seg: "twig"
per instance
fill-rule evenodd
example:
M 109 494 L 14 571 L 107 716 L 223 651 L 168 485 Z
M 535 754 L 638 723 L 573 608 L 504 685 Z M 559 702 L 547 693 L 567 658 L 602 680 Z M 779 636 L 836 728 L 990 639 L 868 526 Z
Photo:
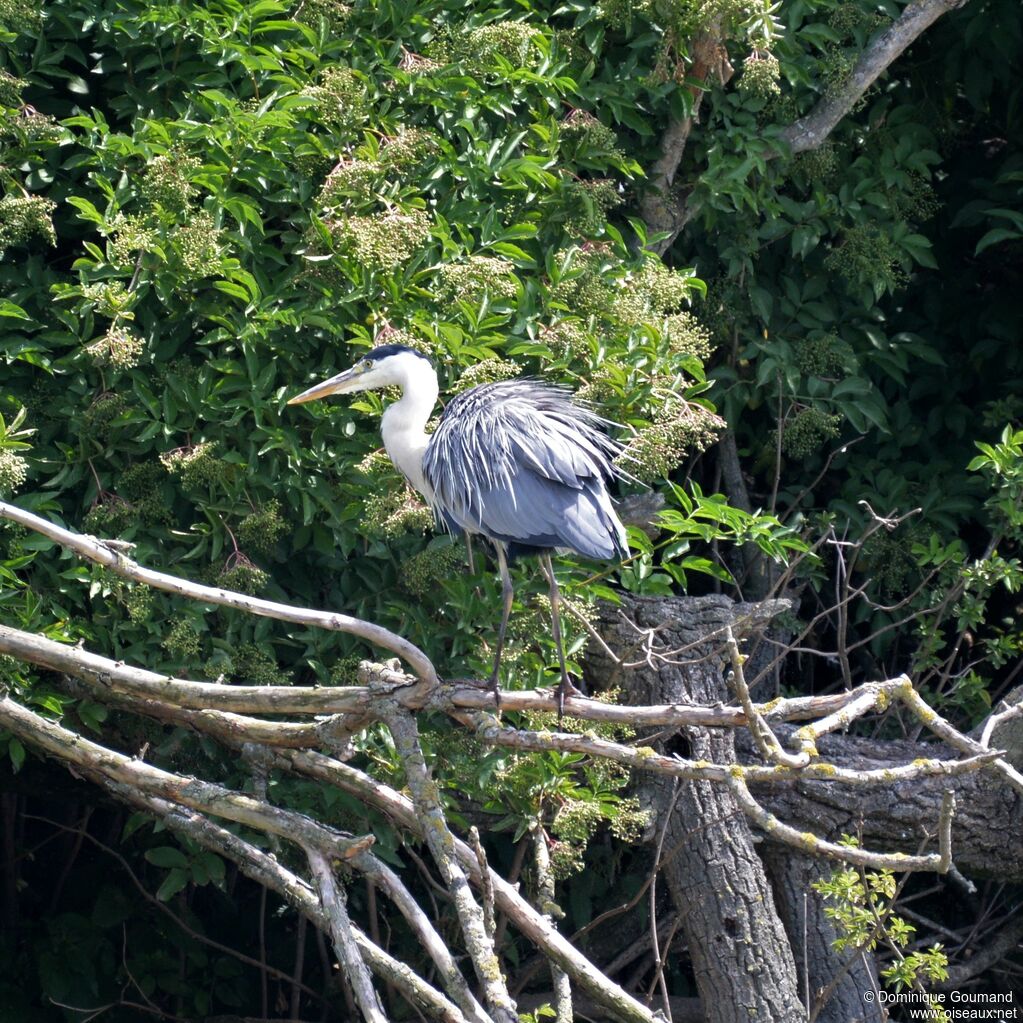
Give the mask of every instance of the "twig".
M 1010 720 L 1023 715 L 1023 700 L 1011 706 L 1003 702 L 999 707 L 998 711 L 987 718 L 979 739 L 980 747 L 989 748 L 992 735 L 996 728 Z
M 661 863 L 661 856 L 664 842 L 680 791 L 679 780 L 674 779 L 671 797 L 664 815 L 664 819 L 659 834 L 654 857 L 654 864 L 651 874 L 649 887 L 650 931 L 651 946 L 653 953 L 656 983 L 659 985 L 662 999 L 662 1010 L 668 1021 L 672 1023 L 672 1017 L 669 996 L 664 976 L 663 963 L 658 940 L 658 928 L 656 908 L 656 881 Z
M 547 836 L 540 822 L 536 820 L 531 829 L 531 837 L 537 874 L 537 894 L 540 911 L 554 924 L 555 917 L 564 916 L 556 902 L 555 880 L 551 867 Z M 551 962 L 550 969 L 554 994 L 554 1005 L 556 1016 L 556 1023 L 573 1023 L 574 1018 L 571 985 L 568 975 L 555 964 Z
M 464 870 L 455 853 L 455 840 L 449 829 L 436 784 L 430 776 L 419 740 L 416 720 L 406 712 L 395 712 L 387 715 L 387 722 L 404 767 L 407 781 L 418 814 L 422 817 L 424 837 L 453 900 L 467 948 L 490 1011 L 498 1023 L 517 1023 L 517 1014 L 507 989 L 494 949 L 492 937 L 487 932 L 483 913 L 473 896 Z
M 853 108 L 866 91 L 877 79 L 926 29 L 948 12 L 964 6 L 967 0 L 912 0 L 887 30 L 874 38 L 862 53 L 848 78 L 835 93 L 822 99 L 808 115 L 796 121 L 781 133 L 780 138 L 794 155 L 819 147 L 838 124 Z
M 325 915 L 338 960 L 354 993 L 356 1001 L 367 1023 L 389 1023 L 374 988 L 371 975 L 360 954 L 346 906 L 345 892 L 336 885 L 332 867 L 327 857 L 318 848 L 308 847 L 306 853 L 319 894 L 321 907 Z
M 747 726 L 762 756 L 769 762 L 793 768 L 801 768 L 810 763 L 811 754 L 805 750 L 795 755 L 785 751 L 764 718 L 755 708 L 745 678 L 743 667 L 743 658 L 730 626 L 726 630 L 726 646 L 729 653 L 732 668 L 731 680 L 747 718 Z
M 469 843 L 476 857 L 482 881 L 482 904 L 485 928 L 492 942 L 494 938 L 496 927 L 495 923 L 493 887 L 490 883 L 490 873 L 486 855 L 480 839 L 479 832 L 475 825 L 469 828 Z
M 856 847 L 839 845 L 809 834 L 802 833 L 783 823 L 758 804 L 741 777 L 732 774 L 729 778 L 730 788 L 743 810 L 763 832 L 773 839 L 795 847 L 810 855 L 824 855 L 840 861 L 876 870 L 946 872 L 951 863 L 951 825 L 955 803 L 953 794 L 949 791 L 944 794 L 938 823 L 939 853 L 928 855 L 889 854 L 873 852 Z
M 412 666 L 419 678 L 428 681 L 437 681 L 436 671 L 428 657 L 410 642 L 382 627 L 344 614 L 291 606 L 215 587 L 206 586 L 178 577 L 143 567 L 113 548 L 112 544 L 70 531 L 6 502 L 0 502 L 0 519 L 8 519 L 45 536 L 92 562 L 102 565 L 117 575 L 208 604 L 237 608 L 256 615 L 352 634 L 393 652 Z

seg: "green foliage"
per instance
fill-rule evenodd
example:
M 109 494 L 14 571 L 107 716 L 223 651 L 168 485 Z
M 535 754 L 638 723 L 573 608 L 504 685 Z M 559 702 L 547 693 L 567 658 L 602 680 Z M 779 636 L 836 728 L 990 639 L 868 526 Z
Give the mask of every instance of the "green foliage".
M 919 627 L 920 646 L 916 656 L 916 669 L 935 686 L 938 702 L 948 702 L 969 720 L 978 720 L 988 712 L 998 671 L 1018 659 L 1023 649 L 1023 637 L 1014 614 L 1004 612 L 1005 599 L 1013 600 L 1023 583 L 1023 432 L 1006 426 L 997 444 L 976 443 L 980 453 L 969 464 L 968 469 L 981 475 L 990 489 L 984 505 L 987 542 L 979 557 L 970 557 L 966 545 L 957 540 L 946 544 L 935 533 L 912 544 L 912 557 L 921 570 L 932 574 L 936 583 L 923 594 L 922 601 L 936 601 L 949 609 L 946 617 L 922 618 Z M 961 668 L 956 652 L 967 635 L 975 649 L 968 668 Z M 957 641 L 948 643 L 949 633 Z M 977 650 L 984 656 L 976 660 Z
M 17 452 L 30 450 L 31 444 L 26 440 L 34 431 L 30 429 L 21 429 L 26 419 L 27 411 L 23 406 L 15 415 L 9 425 L 0 414 L 0 496 L 8 496 L 24 483 L 28 473 L 28 464 L 24 456 Z
M 863 558 L 876 580 L 871 595 L 896 602 L 927 578 L 918 600 L 952 595 L 953 624 L 923 624 L 916 659 L 958 709 L 974 714 L 989 692 L 987 667 L 946 668 L 951 633 L 976 632 L 992 666 L 1019 656 L 1021 641 L 1003 597 L 1018 588 L 1018 434 L 988 445 L 965 475 L 974 439 L 1023 415 L 1019 335 L 1020 147 L 1008 121 L 1019 108 L 1018 36 L 986 31 L 992 22 L 1014 24 L 1015 0 L 997 0 L 948 15 L 844 121 L 824 145 L 790 158 L 778 132 L 844 86 L 865 45 L 901 8 L 849 0 L 646 0 L 631 4 L 429 0 L 175 3 L 110 0 L 38 5 L 0 1 L 0 361 L 0 495 L 77 528 L 134 542 L 139 560 L 212 583 L 371 618 L 424 647 L 447 676 L 486 674 L 500 593 L 490 571 L 465 572 L 462 547 L 434 534 L 431 515 L 378 452 L 379 395 L 290 410 L 285 399 L 382 342 L 410 344 L 435 358 L 445 400 L 462 387 L 523 372 L 567 384 L 624 428 L 622 469 L 668 498 L 653 535 L 631 529 L 632 557 L 620 570 L 562 562 L 556 571 L 579 615 L 619 588 L 659 595 L 730 575 L 712 552 L 724 544 L 754 544 L 772 559 L 805 551 L 808 522 L 864 522 L 863 498 L 880 511 L 923 509 L 917 524 L 878 537 Z M 254 683 L 351 684 L 365 647 L 348 638 L 185 604 L 60 557 L 46 540 L 0 525 L 0 617 L 14 625 L 170 672 Z M 468 792 L 515 834 L 540 822 L 555 843 L 558 870 L 582 891 L 602 833 L 630 840 L 642 823 L 621 782 L 585 759 L 495 756 L 437 728 L 428 735 L 453 813 Z M 66 1004 L 94 1005 L 114 994 L 122 937 L 110 895 L 55 916 L 36 934 L 41 989 Z M 722 30 L 721 79 L 709 82 L 669 201 L 697 211 L 673 258 L 658 260 L 635 213 L 667 123 L 693 114 L 692 39 L 710 26 Z M 87 731 L 150 747 L 155 762 L 248 785 L 249 771 L 191 735 L 127 723 L 100 704 L 55 693 L 38 674 L 2 659 L 0 682 L 51 715 L 75 715 Z M 186 1016 L 249 1003 L 247 983 L 220 960 L 210 987 L 184 981 L 177 948 L 157 932 L 132 935 L 131 974 Z M 536 687 L 556 681 L 543 583 L 520 566 L 503 683 Z M 151 888 L 177 904 L 195 887 L 229 901 L 195 851 L 134 833 Z M 393 829 L 314 787 L 274 776 L 274 799 L 396 845 Z M 728 420 L 757 506 L 776 508 L 777 518 L 729 508 L 702 458 Z M 361 763 L 400 783 L 400 766 L 383 730 L 361 737 Z M 575 614 L 564 616 L 571 670 L 578 670 L 588 633 Z M 207 975 L 207 952 L 185 942 L 188 977 Z M 17 740 L 0 738 L 13 770 L 30 762 Z M 997 540 L 987 552 L 958 537 L 978 528 Z M 880 662 L 890 653 L 881 640 L 868 650 Z
M 923 993 L 925 982 L 937 983 L 948 979 L 948 958 L 940 945 L 903 954 L 902 950 L 911 942 L 916 928 L 893 911 L 899 888 L 894 874 L 890 870 L 871 871 L 844 868 L 834 870 L 829 878 L 813 883 L 811 887 L 828 902 L 824 914 L 834 921 L 839 932 L 832 945 L 839 952 L 873 951 L 880 945 L 888 946 L 895 960 L 880 974 L 886 985 L 897 991 L 911 987 Z M 944 1019 L 940 999 L 931 1002 L 937 1019 Z M 857 846 L 857 840 L 844 835 L 843 844 Z
M 560 881 L 584 869 L 587 845 L 602 826 L 623 842 L 637 841 L 649 818 L 636 799 L 620 794 L 629 782 L 629 772 L 618 765 L 579 754 L 552 750 L 539 754 L 492 753 L 488 758 L 487 770 L 476 780 L 485 809 L 500 816 L 491 831 L 514 830 L 513 841 L 518 842 L 535 826 L 543 827 L 548 838 L 552 874 Z M 526 727 L 540 732 L 553 729 L 581 732 L 568 718 L 559 725 L 554 714 L 526 714 Z M 621 742 L 633 738 L 634 732 L 625 726 L 605 725 L 583 734 Z M 605 693 L 600 697 L 613 703 L 616 693 Z
M 0 486 L 26 507 L 94 534 L 130 540 L 140 561 L 213 584 L 372 618 L 427 649 L 444 675 L 486 674 L 500 596 L 491 572 L 466 573 L 462 548 L 437 535 L 431 514 L 378 455 L 381 402 L 376 395 L 295 410 L 284 403 L 309 380 L 338 371 L 374 343 L 409 343 L 435 358 L 446 398 L 459 387 L 525 372 L 566 383 L 625 428 L 626 470 L 651 481 L 680 479 L 682 466 L 719 431 L 702 365 L 713 344 L 693 305 L 705 289 L 692 270 L 671 268 L 643 251 L 643 226 L 620 217 L 642 169 L 620 137 L 634 129 L 647 88 L 624 75 L 618 101 L 604 105 L 613 48 L 595 63 L 594 13 L 462 4 L 216 3 L 198 5 L 99 0 L 88 4 L 6 9 L 0 118 L 4 194 L 0 201 L 0 317 L 4 318 Z M 50 545 L 6 526 L 0 532 L 0 611 L 5 621 L 170 673 L 259 684 L 350 684 L 365 647 L 348 638 L 184 603 L 59 558 Z M 621 790 L 625 779 L 587 762 L 520 764 L 497 766 L 453 743 L 440 780 L 451 794 L 486 791 L 497 820 L 542 821 L 558 845 L 561 874 L 575 869 L 600 829 L 630 840 L 643 816 Z M 0 671 L 23 699 L 78 721 L 87 732 L 148 748 L 155 763 L 242 787 L 247 769 L 189 734 L 124 719 L 99 703 L 52 693 L 35 673 L 5 663 Z M 724 573 L 697 545 L 746 528 L 780 529 L 754 518 L 725 525 L 720 498 L 678 497 L 661 536 L 623 571 L 625 586 L 662 593 L 694 574 Z M 557 678 L 543 586 L 536 573 L 516 567 L 520 578 L 505 671 L 508 685 L 547 686 Z M 174 902 L 213 875 L 195 851 L 162 842 L 146 864 L 160 898 Z M 275 778 L 274 798 L 360 832 L 372 827 L 359 807 L 326 806 L 320 792 Z M 590 567 L 568 562 L 557 569 L 568 600 L 582 612 L 616 590 Z M 397 763 L 380 732 L 362 738 L 361 761 L 390 779 Z M 576 671 L 588 634 L 567 615 L 568 658 Z M 100 984 L 73 994 L 47 973 L 46 989 L 80 1004 L 95 1004 Z M 111 977 L 98 943 L 82 966 Z M 7 760 L 23 769 L 25 749 L 8 739 Z M 394 830 L 379 825 L 378 846 L 394 848 Z

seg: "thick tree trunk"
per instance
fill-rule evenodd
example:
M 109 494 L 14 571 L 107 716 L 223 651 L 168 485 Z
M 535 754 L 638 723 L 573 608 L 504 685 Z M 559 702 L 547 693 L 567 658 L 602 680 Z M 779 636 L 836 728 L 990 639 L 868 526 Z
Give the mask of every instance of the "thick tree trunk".
M 768 842 L 763 845 L 761 851 L 775 894 L 775 900 L 793 949 L 803 1000 L 813 1008 L 819 1000 L 823 1002 L 816 1023 L 884 1023 L 885 1011 L 877 999 L 864 999 L 864 992 L 877 990 L 878 981 L 873 957 L 860 953 L 835 953 L 831 943 L 840 935 L 832 921 L 822 913 L 822 900 L 811 888 L 811 884 L 831 874 L 831 866 L 826 862 L 794 852 L 791 848 Z
M 883 1013 L 862 995 L 878 986 L 871 957 L 838 955 L 831 949 L 835 929 L 809 885 L 830 871 L 830 865 L 768 842 L 763 848 L 769 883 L 744 816 L 719 786 L 690 782 L 675 789 L 661 778 L 636 778 L 641 796 L 654 812 L 651 842 L 663 831 L 662 871 L 680 914 L 708 1023 L 731 1023 L 756 1010 L 772 1020 L 806 1019 L 803 1003 L 815 1007 L 827 995 L 817 1017 L 820 1023 L 879 1023 Z M 958 799 L 952 834 L 955 865 L 968 874 L 1023 881 L 1023 799 L 1007 785 L 994 784 L 988 771 L 871 786 L 851 786 L 820 782 L 758 786 L 755 794 L 764 807 L 789 825 L 834 840 L 854 832 L 868 848 L 915 853 L 937 822 L 943 791 L 952 786 Z M 621 606 L 603 609 L 600 630 L 612 651 L 631 666 L 618 665 L 602 653 L 593 653 L 587 668 L 597 688 L 610 683 L 625 688 L 630 702 L 733 702 L 725 684 L 723 628 L 730 624 L 737 636 L 760 632 L 788 603 L 735 604 L 723 597 L 663 600 L 625 597 Z M 957 754 L 938 743 L 865 739 L 829 734 L 817 743 L 823 760 L 852 769 L 875 769 Z M 748 731 L 690 729 L 655 740 L 661 749 L 715 762 L 752 762 L 758 758 Z M 1011 718 L 998 728 L 999 745 L 1014 747 L 1019 718 Z M 783 742 L 795 726 L 778 725 L 776 730 Z M 749 675 L 762 651 L 754 641 Z M 753 1006 L 748 997 L 764 999 L 765 1007 Z
M 707 1023 L 748 1023 L 752 1018 L 782 1023 L 802 1023 L 807 1016 L 800 1002 L 795 964 L 749 824 L 727 789 L 707 782 L 672 783 L 660 778 L 646 782 L 646 796 L 653 810 L 658 831 L 663 828 L 662 872 L 680 915 Z M 652 654 L 647 664 L 617 676 L 636 703 L 693 702 L 711 705 L 726 699 L 721 657 L 720 633 L 726 624 L 741 632 L 743 618 L 763 622 L 785 605 L 781 601 L 759 605 L 736 605 L 724 597 L 663 600 L 626 597 L 623 606 L 605 609 L 600 628 L 609 647 L 629 661 L 641 660 L 645 630 L 656 650 L 688 649 L 662 661 Z M 736 759 L 733 731 L 724 729 L 686 729 L 687 751 L 690 757 L 728 764 Z M 593 667 L 604 676 L 614 666 L 607 663 Z M 661 745 L 669 752 L 677 747 L 674 736 Z

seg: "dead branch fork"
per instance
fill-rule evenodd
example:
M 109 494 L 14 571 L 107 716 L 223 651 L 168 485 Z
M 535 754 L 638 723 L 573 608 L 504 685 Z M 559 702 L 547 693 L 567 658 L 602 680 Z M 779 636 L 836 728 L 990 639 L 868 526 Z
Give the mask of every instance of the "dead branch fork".
M 705 707 L 679 704 L 624 707 L 579 697 L 565 699 L 565 715 L 577 721 L 651 727 L 749 727 L 763 763 L 722 765 L 657 754 L 653 749 L 599 738 L 591 732 L 534 730 L 509 726 L 492 715 L 493 695 L 471 685 L 442 682 L 424 652 L 382 627 L 343 614 L 295 607 L 200 584 L 141 566 L 126 555 L 124 544 L 77 534 L 1 501 L 0 518 L 20 524 L 126 579 L 209 604 L 355 635 L 404 659 L 415 674 L 405 675 L 396 664 L 362 663 L 359 686 L 339 688 L 229 685 L 173 678 L 0 624 L 0 653 L 70 676 L 104 702 L 208 734 L 234 749 L 258 750 L 265 763 L 353 793 L 426 843 L 456 911 L 482 1004 L 400 877 L 372 855 L 373 836 L 351 836 L 251 795 L 165 771 L 86 739 L 1 693 L 0 726 L 127 801 L 143 807 L 204 846 L 230 856 L 243 871 L 273 889 L 331 935 L 365 1018 L 383 1018 L 370 974 L 385 980 L 429 1017 L 460 1023 L 511 1023 L 516 1017 L 493 942 L 492 904 L 561 971 L 617 1020 L 653 1023 L 652 1012 L 604 975 L 474 849 L 452 834 L 417 732 L 415 714 L 423 708 L 446 713 L 492 745 L 527 751 L 568 750 L 684 780 L 706 780 L 729 786 L 742 810 L 772 838 L 808 852 L 875 869 L 948 871 L 952 863 L 951 830 L 955 798 L 946 792 L 936 826 L 938 852 L 914 856 L 847 847 L 789 827 L 755 801 L 749 785 L 767 782 L 820 781 L 859 786 L 992 769 L 1011 786 L 1023 792 L 1023 778 L 999 753 L 988 748 L 989 728 L 978 741 L 961 733 L 925 704 L 906 675 L 829 696 L 753 702 L 743 671 L 744 658 L 730 628 L 723 633 L 738 705 Z M 821 762 L 817 739 L 896 702 L 963 758 L 920 760 L 882 770 L 853 770 Z M 337 867 L 366 876 L 393 902 L 432 959 L 436 986 L 395 961 L 358 929 L 347 916 Z M 389 726 L 408 774 L 410 799 L 331 755 L 336 734 L 352 734 L 377 720 Z M 295 843 L 307 854 L 310 881 L 291 875 L 255 846 L 218 826 L 211 818 L 233 821 Z M 538 691 L 502 693 L 504 712 L 556 712 L 555 694 Z M 807 721 L 792 734 L 793 751 L 784 749 L 771 723 Z

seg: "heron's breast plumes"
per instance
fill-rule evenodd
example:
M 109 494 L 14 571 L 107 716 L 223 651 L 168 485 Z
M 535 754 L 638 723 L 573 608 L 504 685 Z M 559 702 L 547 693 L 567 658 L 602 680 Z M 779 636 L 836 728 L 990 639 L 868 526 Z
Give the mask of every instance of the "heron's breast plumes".
M 461 528 L 507 542 L 542 548 L 567 547 L 588 558 L 611 559 L 626 554 L 625 531 L 611 504 L 606 485 L 617 475 L 613 460 L 622 447 L 603 432 L 607 422 L 571 400 L 567 391 L 529 380 L 512 380 L 483 385 L 458 396 L 448 406 L 426 450 L 422 468 L 441 519 L 455 521 Z

